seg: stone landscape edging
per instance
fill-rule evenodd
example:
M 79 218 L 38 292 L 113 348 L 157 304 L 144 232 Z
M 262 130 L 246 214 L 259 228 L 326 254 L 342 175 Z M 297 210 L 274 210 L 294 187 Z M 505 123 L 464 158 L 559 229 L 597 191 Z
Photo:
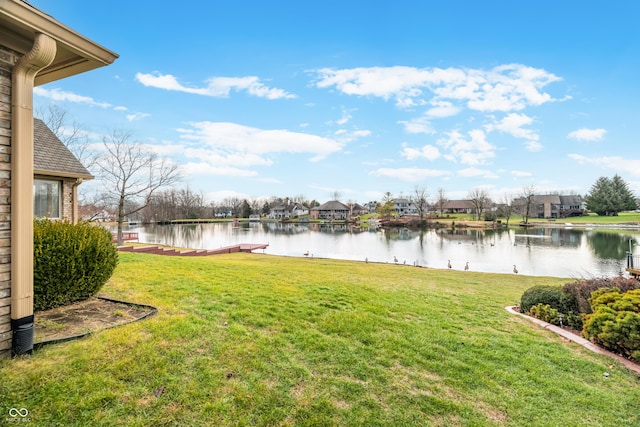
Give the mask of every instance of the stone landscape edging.
M 569 341 L 582 346 L 595 353 L 602 354 L 614 359 L 629 369 L 637 374 L 640 374 L 640 365 L 619 355 L 604 349 L 584 338 L 574 333 L 531 316 L 516 311 L 513 306 L 504 307 L 509 313 L 518 315 L 544 328 L 561 336 Z

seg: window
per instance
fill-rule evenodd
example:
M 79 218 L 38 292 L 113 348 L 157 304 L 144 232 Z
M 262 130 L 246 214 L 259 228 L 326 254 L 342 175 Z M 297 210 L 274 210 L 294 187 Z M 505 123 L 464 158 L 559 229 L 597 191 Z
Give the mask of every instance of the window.
M 61 194 L 61 181 L 41 179 L 34 179 L 34 216 L 39 217 L 56 218 L 60 218 Z

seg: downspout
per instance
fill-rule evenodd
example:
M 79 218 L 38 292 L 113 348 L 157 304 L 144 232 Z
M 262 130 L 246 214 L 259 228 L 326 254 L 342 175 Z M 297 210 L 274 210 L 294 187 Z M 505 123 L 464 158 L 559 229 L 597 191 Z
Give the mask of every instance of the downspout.
M 33 88 L 36 74 L 53 62 L 57 48 L 55 40 L 49 36 L 38 32 L 35 37 L 34 44 L 31 50 L 17 61 L 12 73 L 11 114 L 11 285 L 11 307 L 12 351 L 13 355 L 31 354 L 33 348 L 34 331 L 33 298 L 33 174 L 34 148 Z
M 78 191 L 78 186 L 83 182 L 83 178 L 77 178 L 75 182 L 72 186 L 72 192 L 71 196 L 72 198 L 71 202 L 72 206 L 72 222 L 73 224 L 77 224 L 79 218 L 78 217 L 78 197 L 77 199 Z

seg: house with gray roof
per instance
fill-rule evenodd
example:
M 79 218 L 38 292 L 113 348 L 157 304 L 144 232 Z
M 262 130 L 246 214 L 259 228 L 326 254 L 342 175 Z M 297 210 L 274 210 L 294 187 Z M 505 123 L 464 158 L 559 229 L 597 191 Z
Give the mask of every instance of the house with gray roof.
M 472 214 L 475 210 L 475 206 L 471 200 L 447 200 L 442 206 L 443 213 L 456 214 Z
M 286 219 L 298 217 L 309 214 L 308 208 L 297 202 L 288 202 L 286 203 L 278 204 L 271 209 L 269 214 L 269 218 L 278 219 Z
M 529 216 L 535 218 L 545 218 L 549 219 L 560 218 L 564 218 L 574 216 L 580 216 L 586 213 L 586 205 L 584 199 L 579 195 L 570 195 L 549 194 L 545 195 L 534 195 L 530 209 Z M 512 203 L 513 207 L 520 213 L 524 212 L 526 208 L 526 199 L 522 198 L 517 198 Z
M 336 200 L 325 203 L 321 205 L 310 209 L 309 212 L 309 216 L 310 220 L 317 220 L 321 219 L 328 220 L 347 220 L 350 215 L 350 207 Z
M 391 201 L 393 202 L 395 211 L 398 216 L 411 215 L 418 215 L 418 210 L 415 204 L 411 199 L 403 198 L 395 198 Z
M 82 164 L 47 126 L 42 120 L 34 118 L 34 216 L 44 218 L 59 219 L 75 223 L 78 219 L 77 187 L 85 180 L 90 180 L 94 178 Z

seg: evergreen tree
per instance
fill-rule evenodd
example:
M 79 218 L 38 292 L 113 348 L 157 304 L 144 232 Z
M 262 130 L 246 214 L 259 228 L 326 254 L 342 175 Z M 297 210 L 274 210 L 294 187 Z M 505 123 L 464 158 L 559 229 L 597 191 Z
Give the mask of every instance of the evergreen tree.
M 241 211 L 241 217 L 244 218 L 248 218 L 253 212 L 253 211 L 250 205 L 246 199 L 245 199 L 242 204 Z
M 586 198 L 586 205 L 587 209 L 601 216 L 616 216 L 619 212 L 627 210 L 633 210 L 637 207 L 633 193 L 629 190 L 628 185 L 621 177 L 616 174 L 612 179 L 605 177 L 600 177 L 593 185 L 589 194 Z
M 376 209 L 376 213 L 380 215 L 383 218 L 389 218 L 395 215 L 396 212 L 392 194 L 390 192 L 386 192 L 382 199 L 382 203 L 380 203 Z
M 625 211 L 634 210 L 638 207 L 634 195 L 630 189 L 629 191 L 628 183 L 623 180 L 620 176 L 616 174 L 612 179 L 612 184 L 614 196 L 616 203 L 615 203 L 619 210 L 617 211 Z

